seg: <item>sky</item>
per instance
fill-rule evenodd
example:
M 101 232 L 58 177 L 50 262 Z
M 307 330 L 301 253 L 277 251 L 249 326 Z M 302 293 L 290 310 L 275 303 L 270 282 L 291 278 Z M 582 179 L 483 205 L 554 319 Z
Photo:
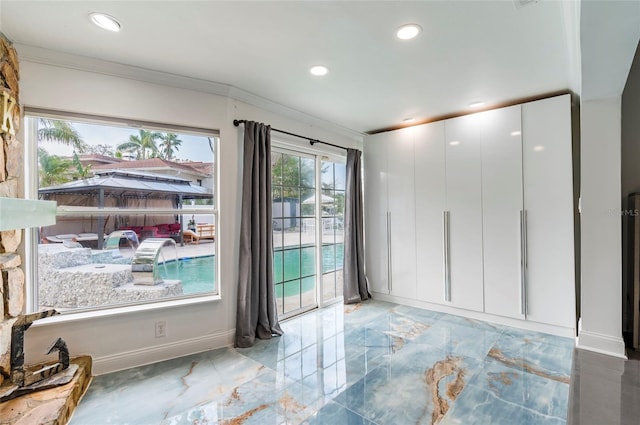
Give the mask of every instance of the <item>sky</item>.
M 114 151 L 116 146 L 129 140 L 129 135 L 139 135 L 139 129 L 123 127 L 111 126 L 100 124 L 91 124 L 75 122 L 71 122 L 74 128 L 78 131 L 85 142 L 90 145 L 94 145 L 103 144 L 112 146 Z M 177 159 L 185 159 L 194 161 L 213 162 L 213 155 L 210 149 L 207 136 L 197 136 L 177 133 L 179 138 L 183 142 L 178 151 L 174 154 Z M 40 142 L 39 146 L 45 148 L 50 154 L 62 156 L 72 156 L 73 152 L 73 148 L 56 142 Z

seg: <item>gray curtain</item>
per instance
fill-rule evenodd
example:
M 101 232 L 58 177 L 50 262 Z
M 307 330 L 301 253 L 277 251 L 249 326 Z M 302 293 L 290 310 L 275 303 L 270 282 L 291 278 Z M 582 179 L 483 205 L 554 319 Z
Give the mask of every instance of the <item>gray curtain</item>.
M 255 122 L 245 121 L 244 140 L 243 183 L 240 240 L 239 275 L 237 305 L 235 347 L 249 347 L 254 344 L 255 338 L 268 339 L 275 335 L 283 335 L 278 321 L 273 274 L 272 216 L 271 207 L 271 151 L 270 126 Z
M 344 265 L 343 269 L 344 279 L 343 292 L 345 304 L 357 303 L 370 298 L 367 281 L 364 271 L 364 241 L 362 186 L 361 151 L 354 149 L 347 149 L 346 176 L 346 197 L 344 231 Z

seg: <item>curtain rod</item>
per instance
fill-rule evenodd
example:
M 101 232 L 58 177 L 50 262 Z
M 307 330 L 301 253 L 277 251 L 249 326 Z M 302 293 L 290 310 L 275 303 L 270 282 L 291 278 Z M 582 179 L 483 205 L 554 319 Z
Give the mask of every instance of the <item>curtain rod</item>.
M 330 146 L 341 149 L 349 149 L 347 148 L 330 143 L 300 135 L 285 131 L 273 128 L 271 128 L 271 131 L 274 131 L 292 136 L 308 140 L 311 146 L 312 146 L 316 143 L 324 144 Z M 241 124 L 247 123 L 247 120 L 233 120 L 233 124 L 237 127 Z

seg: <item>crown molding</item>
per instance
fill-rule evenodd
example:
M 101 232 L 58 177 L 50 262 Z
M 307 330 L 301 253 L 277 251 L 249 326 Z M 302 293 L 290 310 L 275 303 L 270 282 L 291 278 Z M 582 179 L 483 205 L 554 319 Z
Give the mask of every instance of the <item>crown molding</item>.
M 309 125 L 327 130 L 355 140 L 362 140 L 366 134 L 325 120 L 278 103 L 254 94 L 234 86 L 230 86 L 230 91 L 228 97 L 251 105 L 304 123 Z
M 336 133 L 355 140 L 362 140 L 364 133 L 353 130 L 286 106 L 231 85 L 159 71 L 62 52 L 24 44 L 15 43 L 14 45 L 21 61 L 25 61 L 111 76 L 123 78 L 172 87 L 185 89 L 217 95 L 243 102 L 270 112 Z

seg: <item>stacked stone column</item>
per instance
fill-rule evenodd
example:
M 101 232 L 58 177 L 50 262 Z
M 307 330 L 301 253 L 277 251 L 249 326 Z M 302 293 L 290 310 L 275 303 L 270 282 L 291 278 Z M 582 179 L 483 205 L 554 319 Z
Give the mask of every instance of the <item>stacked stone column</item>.
M 10 361 L 11 327 L 17 316 L 24 313 L 25 305 L 25 275 L 22 267 L 22 256 L 23 252 L 22 239 L 23 230 L 10 230 L 0 232 L 0 291 L 3 299 L 0 305 L 0 384 L 9 377 L 11 368 Z M 0 197 L 24 198 L 23 171 L 23 159 L 24 151 L 23 144 L 16 136 L 0 130 Z M 17 104 L 11 117 L 16 134 L 19 129 L 20 117 L 18 75 L 19 77 L 19 65 L 16 51 L 9 40 L 0 32 L 0 102 L 3 102 L 2 93 L 7 93 L 11 97 L 15 99 Z

